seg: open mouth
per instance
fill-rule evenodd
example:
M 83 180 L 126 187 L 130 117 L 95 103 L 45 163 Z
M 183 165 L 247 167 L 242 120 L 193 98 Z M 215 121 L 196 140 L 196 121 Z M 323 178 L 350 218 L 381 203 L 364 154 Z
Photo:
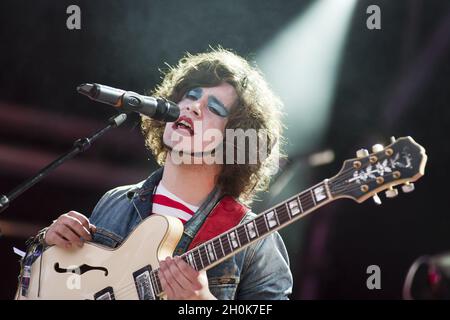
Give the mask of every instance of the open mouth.
M 176 122 L 175 121 L 172 127 L 174 129 L 179 129 L 179 128 L 187 130 L 191 136 L 194 134 L 193 125 L 192 120 L 189 118 L 185 116 L 181 116 Z

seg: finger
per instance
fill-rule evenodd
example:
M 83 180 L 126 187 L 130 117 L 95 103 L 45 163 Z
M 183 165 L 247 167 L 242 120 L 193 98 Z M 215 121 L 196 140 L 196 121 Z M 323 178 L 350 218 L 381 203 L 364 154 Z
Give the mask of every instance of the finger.
M 175 276 L 171 270 L 171 265 L 173 262 L 169 256 L 163 263 L 165 267 L 163 270 L 163 273 L 166 279 L 166 280 L 172 289 L 174 294 L 173 298 L 179 299 L 183 299 L 190 296 L 191 293 L 185 289 L 175 277 Z
M 65 248 L 71 248 L 72 246 L 72 244 L 62 236 L 62 235 L 55 231 L 55 232 L 52 233 L 52 241 L 54 245 Z
M 49 228 L 45 235 L 44 240 L 47 245 L 55 245 L 61 247 L 71 247 L 70 242 L 65 239 L 54 230 L 54 228 Z
M 83 244 L 83 243 L 79 237 L 72 229 L 67 226 L 63 224 L 59 224 L 55 229 L 56 233 L 63 237 L 65 239 L 69 241 L 72 245 L 75 244 L 79 246 L 80 248 Z
M 88 230 L 90 229 L 90 223 L 88 218 L 84 215 L 78 212 L 74 211 L 71 211 L 66 214 L 66 215 L 70 216 L 79 220 L 82 225 Z
M 188 279 L 193 283 L 199 283 L 198 280 L 200 273 L 184 261 L 181 257 L 177 256 L 174 259 L 174 260 L 181 272 L 181 273 L 185 275 L 187 279 Z
M 67 215 L 62 219 L 61 220 L 62 223 L 68 227 L 72 229 L 72 231 L 76 233 L 80 239 L 81 236 L 84 240 L 92 240 L 92 237 L 88 229 L 85 228 L 78 219 Z
M 172 276 L 172 277 L 178 284 L 180 288 L 186 290 L 190 291 L 194 291 L 191 281 L 190 281 L 178 266 L 176 262 L 172 259 L 168 257 L 166 260 L 168 268 L 168 273 L 169 271 Z
M 166 269 L 167 269 L 165 264 L 163 263 L 165 262 L 161 262 L 160 266 L 159 275 L 161 285 L 169 300 L 175 298 L 175 294 L 174 290 L 165 276 Z

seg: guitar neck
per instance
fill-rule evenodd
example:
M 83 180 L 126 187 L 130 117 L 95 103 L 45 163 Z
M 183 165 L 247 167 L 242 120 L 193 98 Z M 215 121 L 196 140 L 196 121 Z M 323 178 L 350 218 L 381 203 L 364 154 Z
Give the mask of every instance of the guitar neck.
M 360 203 L 373 196 L 379 201 L 377 193 L 384 190 L 388 192 L 387 196 L 392 197 L 397 194 L 393 187 L 402 184 L 403 192 L 410 192 L 415 189 L 412 183 L 423 176 L 427 157 L 424 148 L 418 144 L 410 137 L 404 137 L 397 139 L 391 138 L 392 143 L 386 147 L 374 144 L 371 155 L 364 149 L 359 150 L 356 158 L 345 160 L 342 168 L 337 175 L 318 184 L 261 213 L 253 219 L 237 226 L 187 252 L 180 257 L 196 270 L 205 270 L 212 267 L 233 255 L 252 243 L 278 230 L 303 217 L 321 206 L 338 198 L 350 198 Z M 158 268 L 152 271 L 152 280 L 158 296 L 162 294 L 162 289 L 159 281 Z
M 252 243 L 278 230 L 303 217 L 317 208 L 330 200 L 330 194 L 328 191 L 327 180 L 318 184 L 265 211 L 246 223 L 241 224 L 185 253 L 181 257 L 196 270 L 201 270 L 208 269 L 212 267 L 235 254 Z
M 261 213 L 251 220 L 239 225 L 192 249 L 181 255 L 182 259 L 197 271 L 209 269 L 226 259 L 237 253 L 252 243 L 269 235 L 277 230 L 282 228 L 312 212 L 319 207 L 331 201 L 332 197 L 328 185 L 327 179 L 322 182 Z M 162 294 L 162 289 L 159 280 L 158 269 L 152 271 L 156 284 L 157 294 Z

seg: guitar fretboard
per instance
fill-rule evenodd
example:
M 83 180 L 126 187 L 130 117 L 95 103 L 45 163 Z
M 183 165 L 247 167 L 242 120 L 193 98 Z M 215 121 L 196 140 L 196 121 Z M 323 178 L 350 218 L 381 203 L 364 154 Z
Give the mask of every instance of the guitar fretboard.
M 310 212 L 320 205 L 326 202 L 329 198 L 326 188 L 327 179 L 325 181 L 318 184 L 265 211 L 249 221 L 239 225 L 216 237 L 200 245 L 181 255 L 181 258 L 193 268 L 198 271 L 210 268 L 241 250 L 245 247 L 254 242 L 287 225 Z M 151 280 L 156 296 L 163 292 L 159 278 L 158 269 L 152 270 Z

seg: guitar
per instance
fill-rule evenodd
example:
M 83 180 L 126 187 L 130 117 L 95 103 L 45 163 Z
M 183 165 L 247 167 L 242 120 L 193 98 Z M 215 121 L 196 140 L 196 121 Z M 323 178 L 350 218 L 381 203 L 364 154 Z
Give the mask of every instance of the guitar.
M 123 299 L 160 299 L 165 297 L 159 278 L 159 262 L 172 254 L 183 233 L 183 225 L 178 219 L 170 216 L 152 215 L 136 227 L 119 247 L 113 249 L 88 241 L 82 248 L 64 249 L 54 246 L 48 247 L 32 265 L 27 295 L 22 294 L 23 280 L 19 281 L 16 299 L 91 299 L 100 300 Z M 424 148 L 416 143 L 410 136 L 393 140 L 386 148 L 381 145 L 374 145 L 371 153 L 364 149 L 357 151 L 357 158 L 346 160 L 338 174 L 317 184 L 256 216 L 256 217 L 227 231 L 181 255 L 182 259 L 196 270 L 206 270 L 235 254 L 250 244 L 284 227 L 332 201 L 342 198 L 350 198 L 360 203 L 372 197 L 379 203 L 378 192 L 386 190 L 386 197 L 391 198 L 397 195 L 397 190 L 392 187 L 402 184 L 403 192 L 411 192 L 414 188 L 413 182 L 423 176 L 427 158 Z

